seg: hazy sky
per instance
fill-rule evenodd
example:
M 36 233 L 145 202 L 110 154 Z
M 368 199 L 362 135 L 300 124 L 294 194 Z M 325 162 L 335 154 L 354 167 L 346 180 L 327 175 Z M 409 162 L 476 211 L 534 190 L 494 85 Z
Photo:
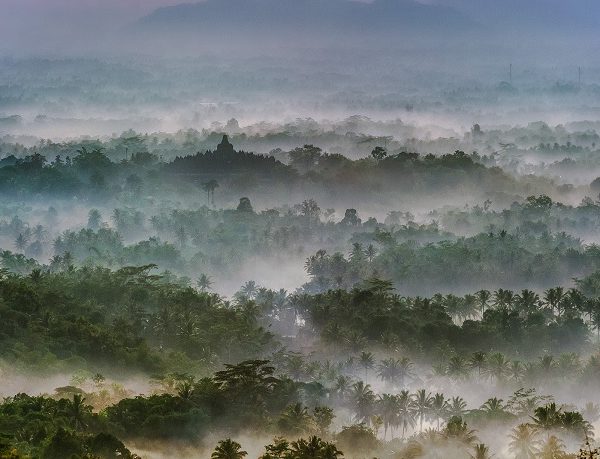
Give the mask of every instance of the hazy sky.
M 129 23 L 161 6 L 165 6 L 181 3 L 181 0 L 0 0 L 0 52 L 9 53 L 22 49 L 33 49 L 43 51 L 59 51 L 69 42 L 73 47 L 82 46 L 91 42 L 101 42 L 110 38 L 113 33 Z
M 138 19 L 160 7 L 186 3 L 198 3 L 198 0 L 0 0 L 0 55 L 28 53 L 33 54 L 63 54 L 71 51 L 84 53 L 89 49 L 114 51 L 128 44 L 120 41 L 126 35 L 118 33 L 127 30 Z M 505 38 L 515 37 L 511 26 L 527 31 L 541 27 L 553 32 L 549 38 L 558 30 L 568 33 L 571 38 L 579 36 L 581 30 L 596 31 L 600 25 L 600 1 L 596 0 L 418 0 L 422 3 L 445 5 L 455 7 L 464 15 L 483 25 L 486 31 L 490 25 L 500 32 L 509 31 Z M 587 40 L 581 38 L 580 43 L 589 42 L 589 36 Z M 596 32 L 591 37 L 600 36 Z M 319 0 L 325 4 L 328 0 Z

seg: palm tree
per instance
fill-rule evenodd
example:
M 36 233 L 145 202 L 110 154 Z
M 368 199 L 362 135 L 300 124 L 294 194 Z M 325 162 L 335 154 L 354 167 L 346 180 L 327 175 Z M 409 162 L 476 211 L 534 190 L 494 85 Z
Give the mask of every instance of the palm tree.
M 485 368 L 487 361 L 487 354 L 483 352 L 474 352 L 471 357 L 469 363 L 471 367 L 477 369 L 479 377 L 481 377 L 482 373 Z
M 512 379 L 516 382 L 520 381 L 524 374 L 524 368 L 520 361 L 514 361 L 511 362 L 509 371 Z
M 544 295 L 544 299 L 550 308 L 554 315 L 555 308 L 560 316 L 560 304 L 563 298 L 564 294 L 564 289 L 561 287 L 557 287 L 546 290 Z
M 448 403 L 447 408 L 447 412 L 450 417 L 454 416 L 461 417 L 467 412 L 466 407 L 467 409 L 467 404 L 464 399 L 458 396 L 454 396 Z
M 247 456 L 248 452 L 241 450 L 241 445 L 229 438 L 228 439 L 220 441 L 211 455 L 211 459 L 242 459 Z
M 502 416 L 506 413 L 504 404 L 502 399 L 494 397 L 489 399 L 482 405 L 480 409 L 486 413 L 489 416 L 493 418 Z
M 540 429 L 547 430 L 551 429 L 557 426 L 560 422 L 561 412 L 560 408 L 558 408 L 554 402 L 547 405 L 536 408 L 534 412 L 534 417 L 532 418 L 534 422 L 536 427 Z
M 521 424 L 514 428 L 513 428 L 509 436 L 510 441 L 509 446 L 509 450 L 515 457 L 515 459 L 535 459 L 538 451 L 537 446 L 538 446 L 537 433 L 535 429 L 530 424 Z
M 308 412 L 308 409 L 300 403 L 295 403 L 295 404 L 288 406 L 281 416 L 278 422 L 278 426 L 284 433 L 296 436 L 300 436 L 311 431 L 314 426 L 314 420 Z
M 359 357 L 359 362 L 360 366 L 364 369 L 365 373 L 365 382 L 368 382 L 368 371 L 374 367 L 375 363 L 375 358 L 373 353 L 369 352 L 366 352 L 362 351 Z
M 377 410 L 383 422 L 384 432 L 384 441 L 387 437 L 387 432 L 389 427 L 395 425 L 397 421 L 398 413 L 398 397 L 394 395 L 388 394 L 384 394 L 379 396 L 377 403 Z
M 369 244 L 365 250 L 365 252 L 364 253 L 370 263 L 372 262 L 375 257 L 377 253 L 377 251 L 373 245 L 371 244 Z
M 440 420 L 444 418 L 448 407 L 448 403 L 445 398 L 443 394 L 437 392 L 433 397 L 431 403 L 431 412 L 433 416 L 437 422 L 437 430 L 441 429 L 440 428 Z
M 205 291 L 209 290 L 212 285 L 212 281 L 210 277 L 205 274 L 201 274 L 196 284 L 198 287 L 202 292 L 207 292 Z
M 506 378 L 510 371 L 510 361 L 506 359 L 504 355 L 500 353 L 495 353 L 488 358 L 486 368 L 486 372 L 489 377 L 494 380 L 498 383 Z
M 516 304 L 519 310 L 524 313 L 528 313 L 533 312 L 536 308 L 539 302 L 539 296 L 534 292 L 530 290 L 525 289 L 518 295 L 516 300 Z
M 506 310 L 511 308 L 515 297 L 513 292 L 509 290 L 502 289 L 498 289 L 498 290 L 494 292 L 494 306 L 498 309 L 502 309 Z
M 240 292 L 247 297 L 251 299 L 255 297 L 258 291 L 258 289 L 257 285 L 255 281 L 249 280 L 251 281 L 248 281 L 241 287 Z
M 202 188 L 203 186 L 203 190 L 207 192 L 207 206 L 210 202 L 211 194 L 212 196 L 212 204 L 213 208 L 215 206 L 214 201 L 214 193 L 215 189 L 219 187 L 219 183 L 215 180 L 213 179 L 209 181 L 204 183 L 203 182 Z
M 333 389 L 334 394 L 341 400 L 345 399 L 349 395 L 351 391 L 352 385 L 352 380 L 349 376 L 340 375 L 336 380 Z
M 375 400 L 375 395 L 368 384 L 365 385 L 361 380 L 352 385 L 351 397 L 355 412 L 357 421 L 360 422 L 368 422 L 372 413 Z
M 72 402 L 71 400 L 67 406 L 68 415 L 72 418 L 73 425 L 76 430 L 80 430 L 86 427 L 87 425 L 84 419 L 87 413 L 88 415 L 90 410 L 85 404 L 85 398 L 80 394 L 74 394 Z
M 464 444 L 468 446 L 474 446 L 477 440 L 477 437 L 474 430 L 469 429 L 466 423 L 459 417 L 452 417 L 448 422 L 444 430 L 443 434 L 445 438 L 454 440 Z
M 468 319 L 475 318 L 479 309 L 479 305 L 478 301 L 477 296 L 469 294 L 464 296 L 462 304 L 462 314 L 463 318 Z
M 467 377 L 469 372 L 468 364 L 462 355 L 454 355 L 449 359 L 448 363 L 447 374 L 455 379 L 461 380 Z
M 325 442 L 316 436 L 312 436 L 307 440 L 301 439 L 291 444 L 291 450 L 289 455 L 285 455 L 284 457 L 289 457 L 301 459 L 304 458 L 336 459 L 344 454 L 336 448 L 334 444 Z
M 423 430 L 423 422 L 426 415 L 428 415 L 431 409 L 433 400 L 430 393 L 426 393 L 425 389 L 421 389 L 416 392 L 413 398 L 414 407 L 416 415 L 419 419 L 420 431 L 421 433 Z
M 493 456 L 490 455 L 489 448 L 484 444 L 481 443 L 474 446 L 473 454 L 470 455 L 472 459 L 489 459 Z
M 394 387 L 397 379 L 398 381 L 399 379 L 400 387 L 404 387 L 405 378 L 412 376 L 412 362 L 407 358 L 398 359 L 391 358 L 383 360 L 379 366 L 378 374 L 382 381 L 390 383 Z
M 552 435 L 542 444 L 539 450 L 538 455 L 538 459 L 561 459 L 566 457 L 565 446 L 564 442 L 558 438 L 556 436 Z
M 491 293 L 487 290 L 480 290 L 475 294 L 479 308 L 481 317 L 483 317 L 485 310 L 488 306 L 488 303 L 491 297 Z
M 88 221 L 87 225 L 88 229 L 96 230 L 100 228 L 102 221 L 102 216 L 99 210 L 95 209 L 91 209 L 88 214 Z
M 22 252 L 23 252 L 26 247 L 28 243 L 28 237 L 23 233 L 19 233 L 18 237 L 16 238 L 15 245 L 18 250 Z
M 397 397 L 398 411 L 397 421 L 398 425 L 402 427 L 402 438 L 406 437 L 405 436 L 406 430 L 409 427 L 414 428 L 416 420 L 415 419 L 414 403 L 408 391 L 403 389 Z

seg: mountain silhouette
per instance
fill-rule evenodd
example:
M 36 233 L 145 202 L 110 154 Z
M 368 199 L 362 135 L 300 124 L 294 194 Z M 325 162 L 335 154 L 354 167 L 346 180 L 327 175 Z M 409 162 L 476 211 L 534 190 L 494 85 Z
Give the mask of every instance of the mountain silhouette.
M 457 32 L 475 27 L 475 23 L 465 15 L 448 6 L 426 5 L 410 0 L 376 0 L 370 3 L 347 0 L 209 0 L 199 3 L 178 5 L 158 9 L 138 22 L 138 27 L 148 30 L 165 29 L 177 31 L 193 31 L 200 34 L 244 34 L 277 36 L 282 34 L 299 36 L 311 34 L 345 36 L 391 34 L 399 34 L 406 30 L 431 32 L 440 31 L 452 31 Z

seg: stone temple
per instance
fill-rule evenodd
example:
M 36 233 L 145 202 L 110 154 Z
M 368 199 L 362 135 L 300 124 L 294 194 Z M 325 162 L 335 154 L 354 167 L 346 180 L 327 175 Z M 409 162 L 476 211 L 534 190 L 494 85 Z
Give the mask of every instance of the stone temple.
M 229 154 L 234 153 L 234 149 L 232 144 L 228 141 L 228 136 L 224 134 L 221 142 L 217 147 L 216 152 L 220 154 Z

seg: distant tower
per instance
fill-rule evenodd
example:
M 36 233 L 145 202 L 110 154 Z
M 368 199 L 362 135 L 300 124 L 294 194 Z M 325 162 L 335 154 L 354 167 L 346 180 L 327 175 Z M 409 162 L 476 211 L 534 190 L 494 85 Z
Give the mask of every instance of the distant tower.
M 221 142 L 217 147 L 216 151 L 220 154 L 234 153 L 234 149 L 232 144 L 228 141 L 228 136 L 224 134 Z
M 579 87 L 581 87 L 582 77 L 582 70 L 580 65 L 578 68 L 578 81 Z
M 511 85 L 512 83 L 512 64 L 511 62 L 509 69 L 509 81 Z

